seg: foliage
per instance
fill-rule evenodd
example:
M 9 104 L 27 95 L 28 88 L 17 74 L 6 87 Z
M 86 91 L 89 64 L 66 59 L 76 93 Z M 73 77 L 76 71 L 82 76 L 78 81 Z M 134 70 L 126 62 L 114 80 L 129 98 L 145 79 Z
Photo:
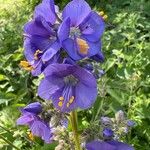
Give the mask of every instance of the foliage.
M 148 20 L 150 19 L 150 10 L 149 12 L 150 2 L 147 0 L 139 0 L 141 1 L 132 0 L 120 1 L 103 0 L 94 2 L 89 1 L 92 6 L 99 11 L 104 10 L 108 16 L 106 31 L 103 37 L 103 49 L 105 56 L 105 62 L 100 66 L 105 70 L 105 74 L 99 81 L 99 96 L 92 110 L 80 113 L 80 126 L 81 130 L 89 126 L 88 122 L 99 119 L 102 116 L 108 116 L 113 117 L 115 112 L 121 109 L 125 111 L 128 117 L 136 122 L 136 126 L 128 136 L 126 142 L 130 143 L 138 150 L 149 150 L 150 146 L 150 129 L 149 125 L 150 119 L 149 115 L 150 113 L 150 80 L 149 75 L 150 67 L 150 52 L 148 48 L 150 47 L 150 25 Z M 39 0 L 16 0 L 12 1 L 8 0 L 1 0 L 0 11 L 0 80 L 0 134 L 20 149 L 42 149 L 40 150 L 52 149 L 56 145 L 45 145 L 38 139 L 33 142 L 30 141 L 27 128 L 17 127 L 15 121 L 19 115 L 18 107 L 39 99 L 35 93 L 36 87 L 35 85 L 39 82 L 35 78 L 32 82 L 30 74 L 20 68 L 18 64 L 23 58 L 22 53 L 23 49 L 22 47 L 23 43 L 22 28 L 25 23 L 31 18 L 34 7 L 39 3 Z M 10 145 L 2 140 L 0 140 L 0 149 L 11 149 Z M 67 1 L 56 0 L 61 7 L 64 6 Z

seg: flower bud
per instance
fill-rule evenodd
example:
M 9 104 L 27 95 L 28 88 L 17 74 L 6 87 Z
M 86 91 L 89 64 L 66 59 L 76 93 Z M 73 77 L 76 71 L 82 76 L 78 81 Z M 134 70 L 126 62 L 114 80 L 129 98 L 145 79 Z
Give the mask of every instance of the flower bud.
M 118 123 L 119 123 L 125 120 L 124 112 L 121 110 L 120 110 L 115 114 L 115 118 L 117 122 Z
M 135 126 L 135 122 L 131 120 L 128 120 L 127 122 L 127 126 L 130 127 L 131 127 Z
M 112 124 L 111 118 L 107 117 L 101 117 L 101 119 L 100 120 L 103 125 L 107 126 Z
M 104 138 L 110 139 L 113 135 L 114 133 L 111 128 L 106 128 L 103 130 L 103 134 Z

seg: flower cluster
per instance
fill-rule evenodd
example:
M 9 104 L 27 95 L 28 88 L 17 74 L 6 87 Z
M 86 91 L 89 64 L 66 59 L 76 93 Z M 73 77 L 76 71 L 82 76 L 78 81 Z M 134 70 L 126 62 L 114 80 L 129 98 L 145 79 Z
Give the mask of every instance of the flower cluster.
M 24 51 L 25 57 L 27 61 L 21 61 L 20 65 L 25 69 L 31 71 L 33 76 L 37 76 L 43 73 L 44 74 L 44 78 L 41 82 L 38 89 L 38 95 L 42 98 L 46 100 L 52 100 L 53 104 L 56 108 L 62 112 L 69 112 L 77 108 L 86 109 L 92 106 L 96 99 L 97 95 L 97 90 L 96 75 L 100 77 L 103 72 L 98 71 L 97 73 L 92 69 L 91 71 L 88 67 L 90 64 L 92 68 L 92 60 L 100 62 L 104 60 L 104 57 L 101 50 L 101 37 L 104 31 L 104 27 L 105 25 L 103 16 L 92 10 L 88 4 L 85 0 L 73 0 L 66 5 L 62 12 L 63 13 L 59 12 L 59 8 L 54 4 L 54 0 L 43 0 L 41 4 L 36 7 L 34 13 L 32 20 L 25 24 L 24 29 Z
M 124 137 L 127 133 L 128 135 L 128 133 L 135 124 L 135 122 L 131 120 L 128 120 L 125 116 L 124 112 L 121 110 L 120 109 L 117 113 L 116 111 L 115 118 L 103 117 L 101 117 L 101 125 L 103 129 L 103 135 L 105 139 L 112 139 L 112 138 L 116 140 L 118 140 L 122 137 Z

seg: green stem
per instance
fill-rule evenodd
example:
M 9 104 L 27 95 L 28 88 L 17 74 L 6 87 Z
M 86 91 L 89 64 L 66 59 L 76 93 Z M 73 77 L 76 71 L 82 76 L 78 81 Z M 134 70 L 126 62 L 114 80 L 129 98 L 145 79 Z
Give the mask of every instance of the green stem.
M 100 106 L 97 111 L 95 118 L 94 122 L 96 119 L 97 119 L 100 114 L 100 113 L 102 110 L 104 102 L 104 98 L 102 98 L 100 105 Z
M 18 148 L 14 145 L 8 140 L 7 139 L 6 140 L 4 136 L 0 135 L 0 138 L 10 145 L 11 146 L 17 150 L 21 150 Z
M 72 111 L 70 115 L 70 119 L 73 132 L 74 136 L 74 140 L 76 149 L 74 150 L 82 150 L 80 144 L 79 136 L 78 131 L 78 125 L 77 116 L 77 112 L 76 111 Z

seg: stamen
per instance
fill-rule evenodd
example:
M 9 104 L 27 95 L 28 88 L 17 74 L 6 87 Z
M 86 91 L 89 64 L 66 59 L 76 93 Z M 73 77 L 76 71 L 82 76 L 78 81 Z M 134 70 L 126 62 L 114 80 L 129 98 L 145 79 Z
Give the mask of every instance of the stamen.
M 100 11 L 99 15 L 105 20 L 109 17 L 106 15 L 105 15 L 104 11 Z
M 103 18 L 105 20 L 109 17 L 106 15 L 104 15 Z
M 72 96 L 69 101 L 70 104 L 72 104 L 74 100 L 74 96 Z
M 42 51 L 38 50 L 37 49 L 34 55 L 34 59 L 36 60 L 40 59 L 38 57 L 39 54 L 44 53 Z
M 101 16 L 105 15 L 104 14 L 104 11 L 100 11 L 99 14 Z
M 28 135 L 29 139 L 33 141 L 34 139 L 34 137 L 31 131 Z
M 71 104 L 67 103 L 67 107 L 71 106 L 69 105 Z
M 76 97 L 72 96 L 71 99 L 74 99 Z
M 82 39 L 78 38 L 77 39 L 77 43 L 79 47 L 79 52 L 82 54 L 87 55 L 89 47 L 86 41 Z
M 63 101 L 64 99 L 65 98 L 61 96 L 60 98 L 59 96 L 59 100 Z
M 19 65 L 23 68 L 28 71 L 32 71 L 34 68 L 28 63 L 30 62 L 24 61 L 20 61 L 20 64 Z
M 61 100 L 59 103 L 58 101 L 58 106 L 61 107 L 62 107 L 63 103 Z
M 29 62 L 25 61 L 20 61 L 20 66 L 27 67 L 30 65 Z

